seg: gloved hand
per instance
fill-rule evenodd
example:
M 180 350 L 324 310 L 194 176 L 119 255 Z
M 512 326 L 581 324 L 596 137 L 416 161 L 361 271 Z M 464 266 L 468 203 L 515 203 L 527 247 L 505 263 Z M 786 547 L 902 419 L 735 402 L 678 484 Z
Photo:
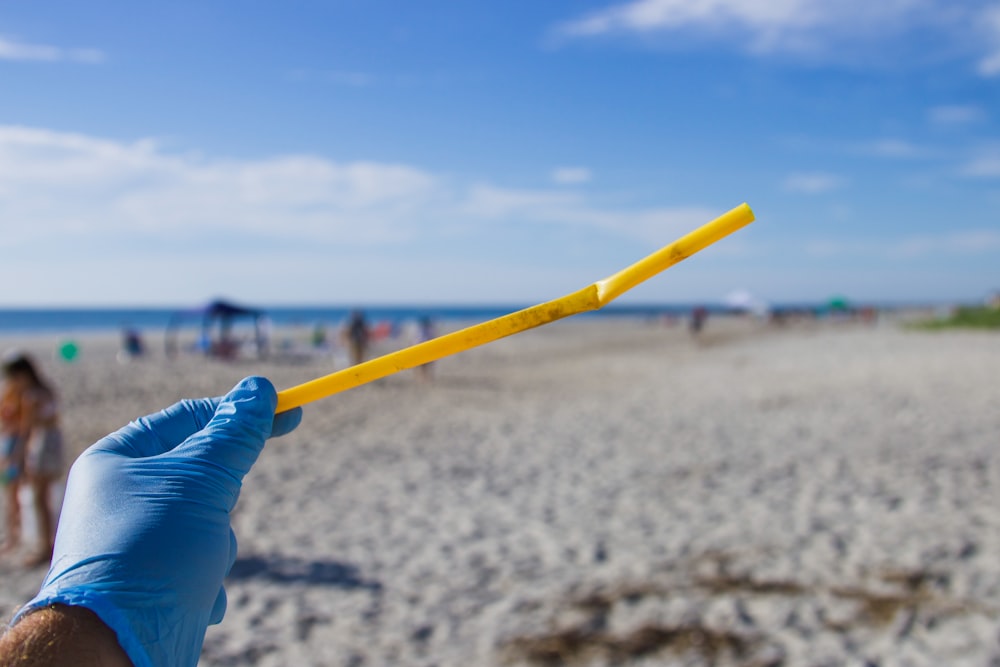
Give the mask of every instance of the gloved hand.
M 165 410 L 132 423 L 96 443 L 80 456 L 70 471 L 51 567 L 38 595 L 15 617 L 14 622 L 32 609 L 56 603 L 87 607 L 117 634 L 118 641 L 136 667 L 196 666 L 207 626 L 221 621 L 227 605 L 222 583 L 236 559 L 237 547 L 228 516 L 238 498 L 242 480 L 255 462 L 267 438 L 291 432 L 301 420 L 301 408 L 275 416 L 276 392 L 269 381 L 261 377 L 246 378 L 223 398 L 182 401 Z

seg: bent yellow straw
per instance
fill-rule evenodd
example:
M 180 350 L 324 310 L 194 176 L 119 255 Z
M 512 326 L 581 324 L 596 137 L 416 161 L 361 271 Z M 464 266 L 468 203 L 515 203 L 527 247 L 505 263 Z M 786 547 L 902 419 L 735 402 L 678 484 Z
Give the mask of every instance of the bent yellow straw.
M 406 369 L 412 368 L 533 328 L 582 312 L 599 309 L 628 290 L 752 222 L 754 218 L 752 210 L 744 203 L 621 271 L 571 294 L 436 338 L 371 360 L 285 390 L 278 393 L 277 412 L 282 412 L 361 385 Z

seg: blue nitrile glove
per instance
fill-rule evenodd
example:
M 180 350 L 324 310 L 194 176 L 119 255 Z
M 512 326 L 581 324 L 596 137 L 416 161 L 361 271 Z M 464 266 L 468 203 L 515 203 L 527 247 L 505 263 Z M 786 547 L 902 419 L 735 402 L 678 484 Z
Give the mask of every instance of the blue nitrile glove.
M 96 443 L 80 456 L 70 471 L 51 567 L 37 596 L 15 617 L 14 622 L 32 609 L 58 603 L 92 609 L 116 634 L 119 642 L 136 667 L 196 666 L 207 626 L 221 621 L 227 604 L 222 584 L 236 557 L 236 541 L 230 525 L 230 512 L 236 503 L 243 478 L 257 458 L 267 438 L 291 432 L 301 420 L 301 408 L 275 416 L 276 393 L 269 380 L 253 376 L 242 381 L 223 398 L 182 401 L 165 410 L 132 423 Z

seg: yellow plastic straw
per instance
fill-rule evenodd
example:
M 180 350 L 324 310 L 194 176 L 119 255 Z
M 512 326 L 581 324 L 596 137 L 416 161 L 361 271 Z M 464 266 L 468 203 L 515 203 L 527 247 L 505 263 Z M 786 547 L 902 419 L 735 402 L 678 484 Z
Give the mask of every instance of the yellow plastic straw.
M 744 203 L 621 271 L 571 294 L 405 348 L 282 391 L 278 393 L 277 412 L 282 412 L 361 385 L 406 369 L 412 368 L 533 328 L 582 312 L 599 309 L 628 290 L 752 222 L 754 218 L 752 210 Z

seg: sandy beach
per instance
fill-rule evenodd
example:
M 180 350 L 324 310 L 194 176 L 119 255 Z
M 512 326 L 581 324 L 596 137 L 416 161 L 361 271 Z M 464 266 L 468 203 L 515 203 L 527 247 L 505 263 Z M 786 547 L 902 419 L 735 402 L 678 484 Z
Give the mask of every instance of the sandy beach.
M 233 518 L 240 554 L 227 583 L 229 606 L 224 622 L 208 630 L 201 665 L 319 666 L 778 665 L 983 666 L 1000 662 L 1000 334 L 909 331 L 892 322 L 800 324 L 777 328 L 746 320 L 710 320 L 701 340 L 694 341 L 683 324 L 578 317 L 438 362 L 430 385 L 405 372 L 309 406 L 300 429 L 270 443 L 247 479 Z M 116 361 L 117 337 L 80 337 L 81 358 L 70 364 L 54 360 L 55 337 L 0 341 L 33 351 L 61 393 L 65 434 L 74 453 L 131 420 L 184 398 L 221 394 L 246 374 L 265 374 L 281 389 L 334 369 L 331 356 L 224 363 L 187 356 L 168 362 L 153 333 L 151 358 L 124 364 Z M 24 571 L 15 557 L 0 563 L 0 612 L 9 615 L 36 592 L 45 568 Z

